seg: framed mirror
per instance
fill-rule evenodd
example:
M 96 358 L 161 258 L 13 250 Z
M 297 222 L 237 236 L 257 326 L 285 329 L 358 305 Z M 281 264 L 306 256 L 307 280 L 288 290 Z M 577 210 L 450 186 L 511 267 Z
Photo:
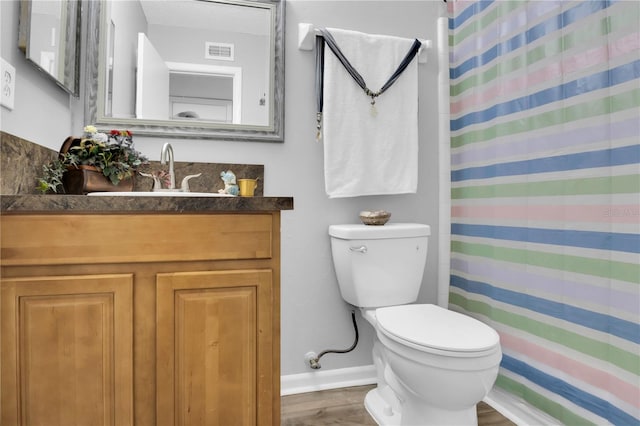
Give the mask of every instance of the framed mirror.
M 79 69 L 81 9 L 79 0 L 20 0 L 20 11 L 18 46 L 25 54 L 27 59 L 56 82 L 61 87 L 74 96 L 79 96 Z
M 284 123 L 284 0 L 96 0 L 88 3 L 87 85 L 85 89 L 85 122 L 107 129 L 116 127 L 130 129 L 134 134 L 170 137 L 283 142 Z

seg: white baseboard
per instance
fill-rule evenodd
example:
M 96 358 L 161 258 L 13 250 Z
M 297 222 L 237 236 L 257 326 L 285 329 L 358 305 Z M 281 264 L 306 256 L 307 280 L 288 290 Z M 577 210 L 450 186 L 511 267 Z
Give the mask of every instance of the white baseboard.
M 519 426 L 547 425 L 548 426 L 561 424 L 558 420 L 530 405 L 515 396 L 500 389 L 494 387 L 483 401 L 492 407 L 497 411 Z
M 311 392 L 329 389 L 335 389 L 354 386 L 359 386 L 373 384 L 377 383 L 375 365 L 364 366 L 330 370 L 315 370 L 311 372 L 305 373 L 281 376 L 281 396 L 294 394 Z

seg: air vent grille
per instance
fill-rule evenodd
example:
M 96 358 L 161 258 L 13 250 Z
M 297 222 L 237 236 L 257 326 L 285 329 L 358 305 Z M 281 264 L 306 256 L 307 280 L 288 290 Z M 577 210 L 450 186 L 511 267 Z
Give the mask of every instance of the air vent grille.
M 234 60 L 234 44 L 215 42 L 206 42 L 205 59 L 225 60 L 230 61 Z

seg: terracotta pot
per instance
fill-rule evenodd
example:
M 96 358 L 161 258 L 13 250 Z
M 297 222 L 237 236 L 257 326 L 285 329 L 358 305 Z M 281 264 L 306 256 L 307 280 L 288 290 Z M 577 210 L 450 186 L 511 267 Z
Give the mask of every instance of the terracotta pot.
M 82 195 L 90 192 L 117 191 L 133 191 L 134 179 L 130 178 L 120 181 L 118 185 L 115 185 L 106 177 L 102 173 L 99 169 L 93 166 L 80 165 L 80 166 L 68 168 L 63 177 L 63 184 L 66 194 L 75 194 Z

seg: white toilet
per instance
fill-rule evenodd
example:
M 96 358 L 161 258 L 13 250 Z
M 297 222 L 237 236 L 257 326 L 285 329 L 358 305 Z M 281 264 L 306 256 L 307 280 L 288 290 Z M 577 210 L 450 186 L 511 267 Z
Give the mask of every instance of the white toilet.
M 418 297 L 427 257 L 427 246 L 430 229 L 429 225 L 392 223 L 381 226 L 370 226 L 358 224 L 332 225 L 329 229 L 334 264 L 341 293 L 345 301 L 360 308 L 363 315 L 374 327 L 377 335 L 372 352 L 378 378 L 377 387 L 369 392 L 365 399 L 365 407 L 379 425 L 477 425 L 476 404 L 486 396 L 495 382 L 502 355 L 498 335 L 494 329 L 471 317 L 430 304 L 412 304 Z

